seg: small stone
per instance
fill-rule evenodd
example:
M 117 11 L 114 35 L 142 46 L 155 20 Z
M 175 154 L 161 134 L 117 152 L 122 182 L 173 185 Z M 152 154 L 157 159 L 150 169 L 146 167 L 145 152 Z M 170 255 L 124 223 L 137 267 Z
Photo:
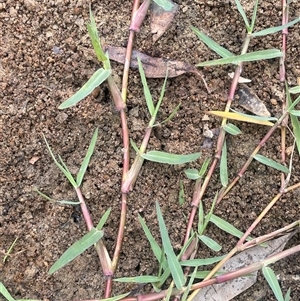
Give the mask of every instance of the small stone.
M 277 105 L 277 100 L 273 98 L 270 100 L 270 101 L 272 105 Z

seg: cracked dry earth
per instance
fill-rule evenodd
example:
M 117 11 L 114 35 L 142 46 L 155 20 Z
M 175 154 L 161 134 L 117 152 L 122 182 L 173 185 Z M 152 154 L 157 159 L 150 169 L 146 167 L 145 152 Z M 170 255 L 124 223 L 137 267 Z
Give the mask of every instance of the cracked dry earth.
M 37 188 L 54 199 L 75 199 L 74 191 L 57 169 L 46 149 L 42 136 L 44 134 L 55 153 L 60 154 L 73 174 L 77 172 L 94 130 L 99 127 L 97 146 L 84 180 L 82 190 L 95 224 L 108 208 L 112 206 L 112 212 L 105 227 L 105 243 L 112 256 L 119 221 L 121 172 L 122 168 L 122 143 L 119 116 L 115 110 L 106 84 L 97 89 L 77 106 L 63 111 L 58 111 L 58 105 L 81 87 L 99 66 L 91 46 L 86 28 L 91 4 L 103 42 L 116 46 L 126 46 L 132 1 L 38 0 L 0 0 L 0 205 L 0 280 L 16 299 L 37 299 L 55 301 L 101 298 L 103 292 L 104 281 L 95 250 L 91 248 L 52 276 L 47 275 L 49 268 L 69 246 L 87 232 L 79 208 L 47 202 L 35 192 Z M 166 95 L 158 119 L 165 120 L 178 103 L 182 103 L 180 110 L 170 122 L 154 129 L 148 148 L 181 154 L 202 151 L 201 160 L 184 166 L 167 166 L 146 161 L 128 202 L 128 215 L 123 247 L 116 276 L 121 277 L 157 273 L 158 266 L 137 219 L 138 213 L 144 217 L 154 236 L 159 242 L 159 234 L 155 211 L 155 200 L 160 204 L 175 251 L 179 251 L 185 231 L 194 184 L 184 176 L 183 170 L 189 167 L 200 167 L 205 158 L 213 157 L 215 146 L 204 146 L 204 128 L 213 129 L 220 127 L 221 119 L 213 117 L 204 118 L 204 110 L 224 110 L 230 79 L 227 74 L 233 71 L 233 67 L 228 65 L 201 69 L 213 93 L 207 94 L 202 82 L 191 73 L 168 80 Z M 191 32 L 190 24 L 202 30 L 221 45 L 237 55 L 240 51 L 245 34 L 242 20 L 233 1 L 190 1 L 178 0 L 179 10 L 170 28 L 160 40 L 153 44 L 149 26 L 149 17 L 135 41 L 135 48 L 152 56 L 182 60 L 194 64 L 218 57 Z M 280 186 L 280 173 L 257 162 L 253 162 L 245 175 L 216 209 L 216 213 L 244 232 L 278 192 Z M 244 64 L 243 76 L 252 80 L 249 85 L 262 100 L 273 116 L 280 116 L 283 89 L 279 82 L 278 59 Z M 242 131 L 241 135 L 227 137 L 229 178 L 233 178 L 254 148 L 267 131 L 266 127 L 234 122 Z M 128 122 L 131 138 L 137 143 L 141 142 L 149 118 L 138 72 L 131 69 L 128 93 Z M 255 236 L 263 235 L 297 220 L 299 216 L 299 188 L 283 196 L 254 231 Z M 300 268 L 298 253 L 273 265 L 284 293 L 290 286 L 292 300 L 300 300 Z M 300 75 L 299 23 L 289 30 L 286 62 L 287 80 L 292 87 Z M 257 30 L 281 24 L 281 1 L 261 1 L 258 13 Z M 237 240 L 211 225 L 206 233 L 223 246 L 222 251 L 216 254 L 204 247 L 199 250 L 197 259 L 224 254 L 233 248 Z M 258 281 L 252 288 L 235 298 L 242 301 L 276 300 L 261 274 Z M 279 33 L 251 41 L 249 51 L 281 47 L 281 35 Z M 261 153 L 280 162 L 280 131 L 278 130 L 265 145 Z M 218 171 L 213 177 L 203 201 L 207 210 L 211 205 L 214 195 L 221 188 Z M 295 153 L 290 186 L 300 181 L 299 156 Z M 158 98 L 163 79 L 148 79 L 154 99 Z M 134 284 L 117 284 L 113 287 L 115 295 L 137 289 Z M 300 1 L 290 1 L 290 20 L 299 16 Z M 114 76 L 120 87 L 123 66 L 112 61 Z M 186 201 L 182 207 L 178 202 L 179 180 L 184 182 Z M 3 263 L 4 254 L 17 236 L 18 240 L 9 258 Z M 295 235 L 287 245 L 291 247 L 299 243 L 299 235 Z M 243 1 L 246 12 L 250 17 L 252 2 Z M 286 146 L 292 146 L 293 140 L 289 133 Z M 234 101 L 233 108 L 241 110 Z

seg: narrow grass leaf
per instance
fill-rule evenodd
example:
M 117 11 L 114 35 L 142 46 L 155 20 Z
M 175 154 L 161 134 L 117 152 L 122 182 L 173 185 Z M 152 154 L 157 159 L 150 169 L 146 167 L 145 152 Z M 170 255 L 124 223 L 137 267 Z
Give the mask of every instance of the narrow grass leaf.
M 199 172 L 200 177 L 202 178 L 205 174 L 206 172 L 211 159 L 210 158 L 206 158 L 204 162 L 201 167 L 200 171 Z
M 59 109 L 65 109 L 73 106 L 90 94 L 95 88 L 101 84 L 108 78 L 112 71 L 108 70 L 103 70 L 105 69 L 101 68 L 96 71 L 86 83 L 81 87 L 79 91 L 78 91 L 72 96 L 61 104 L 58 108 Z
M 291 292 L 291 288 L 289 288 L 285 296 L 284 301 L 290 301 L 291 299 L 291 295 L 290 297 Z
M 18 239 L 18 238 L 17 236 L 7 251 L 6 254 L 3 259 L 3 263 L 5 263 L 6 260 L 12 251 L 13 248 Z
M 300 17 L 299 17 L 294 20 L 289 22 L 284 25 L 273 27 L 256 32 L 251 35 L 254 37 L 266 35 L 272 34 L 282 30 L 291 26 L 295 24 L 300 21 Z
M 98 128 L 96 128 L 92 138 L 85 157 L 78 172 L 76 182 L 78 187 L 80 187 L 82 183 L 83 178 L 88 166 L 92 155 L 94 151 L 98 135 Z
M 77 202 L 68 200 L 55 201 L 54 199 L 54 202 L 64 205 L 77 205 L 81 204 L 81 202 Z
M 143 86 L 144 95 L 146 100 L 146 105 L 147 103 L 148 110 L 151 116 L 153 116 L 155 110 L 152 98 L 152 96 L 147 83 L 146 78 L 142 65 L 140 58 L 138 56 L 138 67 L 139 71 Z
M 38 190 L 36 189 L 35 191 L 41 196 L 47 200 L 51 202 L 53 202 L 61 204 L 72 205 L 76 205 L 80 204 L 80 202 L 76 202 L 67 200 L 64 200 L 58 201 L 51 198 L 45 194 L 44 194 Z
M 188 170 L 184 170 L 184 172 L 188 179 L 196 180 L 200 178 L 199 171 L 196 169 L 186 169 Z
M 252 33 L 253 31 L 256 19 L 257 12 L 258 6 L 258 4 L 259 0 L 256 0 L 255 3 L 252 16 L 251 23 L 250 32 L 248 33 Z
M 220 177 L 221 183 L 223 187 L 227 187 L 228 183 L 228 175 L 227 158 L 227 148 L 226 141 L 225 139 L 223 144 L 222 151 L 222 152 L 220 160 Z
M 179 197 L 179 204 L 182 205 L 183 205 L 185 201 L 184 194 L 184 189 L 183 182 L 181 179 L 179 183 L 180 185 L 179 194 L 178 199 Z
M 187 286 L 186 290 L 185 290 L 183 295 L 181 299 L 181 301 L 186 301 L 189 293 L 190 293 L 191 287 L 194 281 L 197 271 L 197 268 L 199 267 L 195 267 L 193 272 L 190 276 L 190 279 Z
M 196 153 L 188 154 L 184 155 L 174 154 L 169 153 L 160 151 L 150 151 L 146 153 L 141 155 L 144 159 L 155 162 L 169 164 L 174 165 L 178 164 L 182 164 L 194 161 L 199 158 L 201 154 L 200 152 Z
M 290 110 L 290 112 L 289 112 L 291 115 L 299 117 L 300 115 L 300 110 Z
M 272 126 L 275 125 L 271 122 L 264 119 L 257 118 L 257 116 L 248 115 L 244 114 L 240 114 L 233 112 L 214 111 L 206 111 L 205 113 L 221 117 L 245 122 L 263 125 L 270 126 Z
M 207 277 L 207 275 L 212 271 L 206 270 L 202 271 L 198 271 L 195 276 L 196 279 L 203 279 Z M 219 276 L 225 273 L 223 272 L 217 272 L 213 275 L 215 276 Z
M 284 56 L 283 55 L 283 54 L 280 50 L 276 49 L 269 49 L 265 50 L 262 50 L 254 52 L 239 55 L 210 61 L 208 61 L 201 63 L 200 63 L 195 66 L 210 66 L 228 64 L 238 64 L 242 62 L 246 62 L 253 61 L 263 60 L 275 58 Z
M 160 6 L 166 11 L 171 11 L 173 8 L 174 4 L 169 0 L 153 0 L 156 4 Z
M 67 170 L 58 162 L 53 153 L 44 135 L 43 136 L 44 140 L 46 144 L 48 150 L 53 160 L 57 166 L 61 171 L 67 178 L 74 188 L 76 188 L 77 185 L 74 179 L 69 171 Z M 61 158 L 60 159 L 62 162 Z
M 100 231 L 103 227 L 107 220 L 109 216 L 111 211 L 111 207 L 108 209 L 107 209 L 101 218 L 97 226 L 96 225 L 96 229 Z
M 172 112 L 169 116 L 168 118 L 167 118 L 163 121 L 152 126 L 154 127 L 160 125 L 161 125 L 168 122 L 175 116 L 179 109 L 181 105 L 181 103 L 179 103 Z
M 0 282 L 0 294 L 2 294 L 6 300 L 11 301 L 15 301 L 15 300 L 10 294 L 6 288 L 3 284 L 4 283 Z
M 200 200 L 198 214 L 198 233 L 203 233 L 204 231 L 204 220 L 205 220 L 203 204 L 202 200 Z
M 247 117 L 250 117 L 256 120 L 263 121 L 273 121 L 277 122 L 278 120 L 278 118 L 274 117 L 261 116 L 245 114 L 246 113 L 242 113 L 233 109 L 229 109 L 233 112 L 238 114 L 239 115 Z
M 180 264 L 183 266 L 195 267 L 198 266 L 204 266 L 208 265 L 213 264 L 222 260 L 226 255 L 221 255 L 223 256 L 218 256 L 210 258 L 200 259 L 195 259 L 180 261 Z
M 130 138 L 130 143 L 133 148 L 137 154 L 140 152 L 140 151 L 135 142 L 131 139 Z
M 293 133 L 295 137 L 295 141 L 297 146 L 298 152 L 300 155 L 300 126 L 299 119 L 294 115 L 292 114 L 290 115 L 292 124 L 293 132 Z M 295 104 L 292 104 L 292 100 L 289 92 L 287 92 L 288 101 L 290 108 Z M 290 112 L 294 110 L 290 109 L 289 109 Z M 300 97 L 298 97 L 299 98 L 300 100 Z
M 161 237 L 163 244 L 166 256 L 167 256 L 167 260 L 173 279 L 174 282 L 177 288 L 177 289 L 181 289 L 183 286 L 185 282 L 185 277 L 182 270 L 181 266 L 179 263 L 179 261 L 176 256 L 173 249 L 169 238 L 168 231 L 164 222 L 163 218 L 158 202 L 156 202 L 156 208 L 159 225 Z
M 107 60 L 107 58 L 102 48 L 95 21 L 91 8 L 91 5 L 89 9 L 90 15 L 90 24 L 87 24 L 87 26 L 90 38 L 98 60 L 103 62 Z
M 143 218 L 139 215 L 138 214 L 138 218 L 140 223 L 147 238 L 150 244 L 152 250 L 155 256 L 159 263 L 161 260 L 162 254 L 162 250 L 157 243 L 151 233 Z
M 165 297 L 164 297 L 162 301 L 170 301 L 174 285 L 174 283 L 172 280 L 171 285 L 170 283 L 168 290 L 167 288 L 167 293 Z
M 141 276 L 131 277 L 127 277 L 117 278 L 113 280 L 119 282 L 132 283 L 145 283 L 143 284 L 155 282 L 159 281 L 159 277 L 155 276 L 148 275 L 145 275 Z
M 220 251 L 222 248 L 222 246 L 212 239 L 211 238 L 204 235 L 199 235 L 198 238 L 208 247 L 212 250 L 216 252 Z
M 221 46 L 217 43 L 195 27 L 191 27 L 191 28 L 196 35 L 197 35 L 199 39 L 205 43 L 209 48 L 218 54 L 223 58 L 234 56 L 235 55 L 225 48 Z
M 232 135 L 237 135 L 241 133 L 241 131 L 238 127 L 233 124 L 229 123 L 228 123 L 224 125 L 223 128 L 225 131 Z
M 300 85 L 298 86 L 296 86 L 289 89 L 289 93 L 292 94 L 296 94 L 300 93 Z
M 284 301 L 283 295 L 278 281 L 274 272 L 270 267 L 264 266 L 263 265 L 262 272 L 263 274 L 273 292 L 276 297 L 277 300 L 280 301 Z
M 110 298 L 102 299 L 101 300 L 101 301 L 116 301 L 120 300 L 124 298 L 130 294 L 130 293 L 131 292 L 120 295 L 115 296 Z M 100 300 L 99 298 L 99 301 L 100 301 Z
M 259 154 L 256 154 L 253 158 L 263 164 L 269 166 L 285 173 L 290 173 L 289 169 L 285 166 L 271 159 Z
M 244 233 L 239 230 L 231 224 L 226 221 L 223 219 L 213 214 L 212 215 L 210 219 L 210 222 L 214 223 L 217 227 L 230 234 L 239 238 L 241 238 L 242 237 Z M 252 238 L 248 237 L 247 240 L 249 240 Z
M 239 12 L 243 19 L 246 26 L 248 32 L 250 29 L 250 25 L 244 10 L 239 0 L 235 0 L 236 5 Z
M 95 228 L 92 228 L 90 232 L 89 232 L 85 235 L 79 240 L 75 242 L 72 246 L 67 249 L 63 254 L 53 265 L 50 269 L 48 273 L 48 274 L 52 274 L 70 262 L 75 258 L 81 254 L 87 249 L 101 239 L 103 235 L 103 231 L 100 231 Z

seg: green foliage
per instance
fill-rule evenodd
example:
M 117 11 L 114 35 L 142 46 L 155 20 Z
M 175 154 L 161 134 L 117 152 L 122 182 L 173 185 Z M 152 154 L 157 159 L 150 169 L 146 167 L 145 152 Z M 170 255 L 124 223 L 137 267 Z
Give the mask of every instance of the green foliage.
M 295 24 L 300 21 L 300 17 L 299 17 L 294 20 L 289 22 L 284 25 L 273 27 L 266 29 L 262 30 L 258 32 L 253 33 L 252 36 L 254 37 L 267 35 L 275 33 L 289 27 Z
M 158 202 L 156 202 L 156 207 L 157 215 L 159 223 L 159 227 L 163 245 L 164 249 L 166 255 L 169 268 L 172 275 L 173 280 L 177 288 L 180 289 L 182 288 L 185 282 L 185 277 L 183 273 L 182 269 L 176 256 L 173 249 L 169 238 L 168 231 L 164 222 L 160 207 L 159 206 Z
M 64 253 L 53 265 L 50 269 L 48 273 L 48 274 L 52 274 L 70 262 L 82 253 L 101 239 L 103 235 L 103 231 L 99 231 L 98 229 L 94 228 L 92 228 L 90 232 L 89 232 L 85 235 L 79 240 L 75 242 L 72 246 L 67 249 Z
M 269 49 L 265 50 L 261 50 L 249 53 L 233 56 L 223 58 L 215 60 L 205 62 L 197 64 L 196 66 L 203 66 L 201 67 L 207 66 L 211 66 L 227 64 L 238 64 L 242 62 L 246 62 L 262 60 L 271 59 L 284 56 L 283 55 L 283 54 L 280 50 L 276 49 Z
M 285 173 L 290 173 L 289 169 L 281 164 L 271 159 L 259 154 L 256 154 L 253 158 L 263 164 L 269 166 Z
M 227 255 L 222 255 L 224 256 L 218 256 L 210 258 L 200 259 L 196 259 L 180 261 L 180 264 L 183 266 L 193 267 L 200 266 L 204 266 L 208 265 L 213 264 L 222 260 Z
M 98 135 L 98 128 L 96 128 L 92 138 L 85 157 L 82 163 L 79 171 L 77 175 L 76 182 L 78 187 L 80 187 L 82 183 L 82 181 L 88 166 L 92 155 L 94 151 Z
M 278 281 L 276 276 L 274 272 L 270 267 L 264 266 L 263 265 L 262 272 L 263 274 L 268 283 L 272 290 L 278 301 L 286 301 L 290 300 L 290 289 L 287 293 L 286 297 L 284 298 Z
M 141 155 L 144 159 L 155 162 L 169 164 L 174 165 L 178 164 L 182 164 L 190 162 L 197 160 L 200 156 L 201 154 L 200 152 L 196 153 L 183 155 L 173 154 L 165 152 L 159 151 L 150 151 L 146 153 Z
M 99 61 L 104 62 L 108 59 L 107 58 L 102 48 L 102 47 L 98 33 L 97 28 L 94 17 L 91 10 L 91 6 L 90 9 L 90 22 L 87 26 L 90 38 L 92 42 L 93 47 Z
M 147 83 L 146 78 L 142 65 L 140 58 L 138 56 L 138 63 L 139 71 L 141 78 L 143 86 L 145 99 L 147 104 L 148 110 L 152 117 L 155 111 L 155 110 L 151 94 Z
M 223 58 L 233 57 L 235 55 L 229 51 L 225 48 L 221 46 L 217 43 L 202 32 L 197 29 L 198 28 L 192 27 L 192 29 L 194 32 L 198 37 L 201 40 L 212 50 L 218 54 Z
M 241 133 L 241 131 L 238 127 L 233 124 L 229 123 L 228 123 L 224 125 L 223 128 L 226 132 L 232 135 L 237 135 Z
M 96 225 L 96 229 L 100 231 L 103 227 L 107 220 L 110 214 L 111 210 L 111 208 L 107 209 L 106 211 L 101 218 L 97 226 Z
M 156 4 L 160 6 L 166 11 L 171 11 L 173 9 L 174 5 L 170 0 L 153 0 Z
M 2 283 L 1 281 L 0 284 L 0 294 L 2 294 L 6 300 L 11 301 L 15 301 L 15 300 L 10 294 L 6 288 Z
M 226 140 L 224 140 L 220 162 L 220 177 L 221 183 L 223 187 L 227 187 L 228 183 L 228 175 L 227 158 L 227 149 Z
M 81 87 L 79 91 L 78 91 L 72 96 L 61 104 L 58 108 L 61 109 L 65 109 L 73 106 L 90 94 L 94 89 L 100 85 L 110 76 L 111 72 L 110 70 L 105 70 L 101 68 L 96 71 L 88 81 Z
M 86 155 L 79 170 L 76 181 L 74 179 L 72 175 L 63 161 L 60 156 L 58 156 L 60 161 L 60 163 L 58 162 L 53 153 L 44 135 L 43 136 L 44 139 L 49 152 L 53 160 L 57 166 L 66 177 L 75 189 L 81 185 L 82 181 L 83 178 L 89 163 L 91 157 L 94 151 L 95 146 L 98 134 L 98 128 L 97 128 L 94 133 L 91 141 Z M 39 192 L 43 197 L 46 197 L 46 199 L 51 200 L 50 198 L 43 194 Z M 63 202 L 66 203 L 66 201 Z
M 184 189 L 183 182 L 181 179 L 179 183 L 180 185 L 179 195 L 178 197 L 180 206 L 181 205 L 183 205 L 185 201 L 184 194 Z

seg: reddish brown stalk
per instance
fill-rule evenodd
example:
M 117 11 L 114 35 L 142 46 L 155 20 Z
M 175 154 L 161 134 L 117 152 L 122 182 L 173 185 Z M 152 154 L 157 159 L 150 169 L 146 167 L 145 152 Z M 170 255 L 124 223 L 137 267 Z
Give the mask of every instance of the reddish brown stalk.
M 122 184 L 124 180 L 129 169 L 129 162 L 130 158 L 129 153 L 129 149 L 130 145 L 129 140 L 129 133 L 127 123 L 126 112 L 125 114 L 127 92 L 129 69 L 132 51 L 134 38 L 135 34 L 134 31 L 130 31 L 128 41 L 125 62 L 123 75 L 122 86 L 122 90 L 121 97 L 122 95 L 123 106 L 120 111 L 121 125 L 122 129 L 123 145 L 123 161 Z M 106 285 L 104 294 L 104 298 L 109 298 L 111 295 L 113 279 L 113 274 L 115 273 L 117 266 L 122 245 L 123 240 L 126 221 L 127 203 L 127 195 L 121 192 L 121 210 L 119 227 L 116 244 L 112 262 L 112 274 L 107 277 Z M 135 14 L 138 9 L 140 2 L 139 0 L 134 0 L 133 4 L 132 13 L 132 21 Z
M 106 248 L 101 240 L 96 243 L 96 249 L 101 265 L 104 275 L 110 275 L 112 272 L 111 265 L 111 261 L 107 251 Z M 92 221 L 91 216 L 86 205 L 85 201 L 80 188 L 76 186 L 75 190 L 77 195 L 80 202 L 81 210 L 89 232 L 90 230 L 94 227 Z
M 282 111 L 285 112 L 285 111 L 288 106 L 288 100 L 285 87 L 286 74 L 285 70 L 285 66 L 286 48 L 288 32 L 288 28 L 286 28 L 282 30 L 282 49 L 283 55 L 280 61 L 280 81 L 282 85 L 283 93 L 285 95 L 285 99 L 282 104 Z M 281 163 L 284 164 L 286 163 L 286 131 L 288 124 L 288 114 L 282 123 L 281 132 Z M 282 25 L 284 25 L 289 22 L 288 21 L 288 7 L 286 1 L 287 0 L 282 0 L 282 10 L 283 8 L 282 17 Z M 283 189 L 287 184 L 288 179 L 287 181 L 285 178 L 285 174 L 281 172 L 281 189 Z
M 237 244 L 237 246 L 239 246 L 244 243 L 244 242 L 246 239 L 250 234 L 263 218 L 269 211 L 277 201 L 278 200 L 280 199 L 283 194 L 287 192 L 297 188 L 300 187 L 300 183 L 298 183 L 288 188 L 283 191 L 280 191 L 272 200 L 268 205 L 260 214 L 253 223 L 244 234 L 240 239 Z
M 244 174 L 247 169 L 252 161 L 254 157 L 265 144 L 275 131 L 281 124 L 283 120 L 284 120 L 288 113 L 289 112 L 285 112 L 283 116 L 275 123 L 267 133 L 254 150 L 246 162 L 238 173 L 235 179 L 232 181 L 224 192 L 225 193 L 220 193 L 218 198 L 217 200 L 217 204 L 220 203 L 220 202 L 223 198 L 232 188 Z
M 205 179 L 202 186 L 200 182 L 196 183 L 193 198 L 191 205 L 192 205 L 192 209 L 190 214 L 185 236 L 184 243 L 188 240 L 191 230 L 194 218 L 195 218 L 196 212 L 200 202 L 201 201 L 218 162 L 220 160 L 222 149 L 224 143 L 225 137 L 225 132 L 222 127 L 217 142 L 216 154 Z M 234 76 L 229 90 L 227 103 L 225 108 L 225 112 L 229 111 L 237 86 L 239 77 L 241 73 L 242 69 L 242 62 L 236 68 Z M 250 36 L 247 36 L 241 54 L 247 53 L 248 46 L 250 41 Z M 222 122 L 222 126 L 226 124 L 227 120 L 225 117 Z

